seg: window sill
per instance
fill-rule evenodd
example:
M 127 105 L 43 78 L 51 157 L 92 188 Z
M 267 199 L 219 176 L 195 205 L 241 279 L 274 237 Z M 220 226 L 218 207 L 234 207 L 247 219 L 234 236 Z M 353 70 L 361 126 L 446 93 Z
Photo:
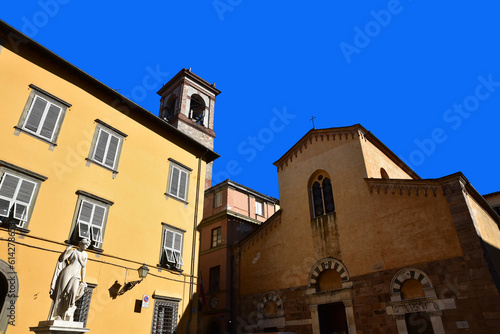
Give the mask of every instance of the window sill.
M 317 216 L 312 217 L 311 220 L 315 220 L 320 219 L 324 217 L 332 216 L 336 216 L 336 211 L 333 212 Z
M 184 271 L 183 270 L 178 268 L 174 266 L 176 265 L 163 264 L 159 264 L 157 265 L 160 269 L 161 268 L 176 272 L 180 274 Z
M 189 202 L 180 198 L 175 196 L 168 193 L 163 194 L 165 195 L 166 199 L 171 198 L 183 203 L 187 205 Z
M 39 136 L 20 127 L 16 126 L 14 126 L 15 131 L 14 134 L 18 136 L 21 132 L 40 140 L 50 145 L 49 148 L 52 152 L 54 149 L 56 145 L 57 147 L 57 144 L 45 138 Z
M 91 165 L 89 164 L 94 164 L 99 166 L 113 173 L 113 178 L 115 178 L 118 173 L 118 171 L 111 168 L 105 165 L 93 160 L 89 158 L 85 158 L 85 159 L 87 162 L 87 167 Z
M 21 234 L 27 234 L 31 231 L 30 230 L 16 226 L 15 224 L 1 223 L 0 225 L 0 229 L 3 230 L 9 230 L 7 231 L 15 230 L 19 232 Z
M 92 253 L 101 254 L 105 251 L 104 250 L 100 248 L 96 248 L 92 246 L 88 246 L 90 247 L 85 250 Z M 66 240 L 65 243 L 69 245 L 70 244 L 78 247 L 79 245 L 79 241 L 71 240 Z

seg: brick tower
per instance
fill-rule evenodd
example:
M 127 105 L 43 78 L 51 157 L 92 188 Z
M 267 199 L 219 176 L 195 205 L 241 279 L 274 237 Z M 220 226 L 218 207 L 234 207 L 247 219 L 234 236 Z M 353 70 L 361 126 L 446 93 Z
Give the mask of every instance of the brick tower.
M 211 84 L 206 81 L 195 74 L 189 69 L 183 69 L 177 74 L 157 92 L 161 96 L 160 105 L 159 117 L 212 150 L 214 146 L 215 133 L 213 129 L 214 119 L 214 107 L 216 96 L 221 92 L 215 88 L 215 84 Z M 212 172 L 212 162 L 207 167 L 205 185 L 205 189 L 211 188 Z

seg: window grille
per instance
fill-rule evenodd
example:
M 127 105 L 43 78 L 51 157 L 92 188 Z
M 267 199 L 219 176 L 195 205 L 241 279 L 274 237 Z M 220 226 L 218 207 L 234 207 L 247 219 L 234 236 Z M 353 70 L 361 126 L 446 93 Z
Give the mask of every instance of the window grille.
M 178 304 L 174 302 L 156 300 L 155 303 L 154 316 L 153 314 L 152 334 L 172 334 L 176 333 L 177 328 L 177 324 Z
M 83 296 L 75 302 L 76 308 L 74 315 L 74 321 L 77 322 L 83 322 L 84 326 L 85 327 L 86 327 L 88 316 L 93 289 L 94 287 L 87 286 Z

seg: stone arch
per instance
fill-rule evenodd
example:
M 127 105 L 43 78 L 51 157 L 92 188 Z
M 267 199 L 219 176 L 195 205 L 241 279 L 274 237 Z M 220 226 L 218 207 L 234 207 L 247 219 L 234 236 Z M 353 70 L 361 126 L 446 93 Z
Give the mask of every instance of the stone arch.
M 401 291 L 401 287 L 404 281 L 408 279 L 414 279 L 420 282 L 424 289 L 428 289 L 433 288 L 431 281 L 428 277 L 422 270 L 414 268 L 406 268 L 399 271 L 393 278 L 391 282 L 390 288 L 391 294 L 400 293 Z
M 264 317 L 266 312 L 265 308 L 267 303 L 270 302 L 274 303 L 276 306 L 277 311 L 277 315 L 284 314 L 283 303 L 280 296 L 275 292 L 271 291 L 264 294 L 260 300 L 258 306 L 258 311 L 259 317 Z
M 205 111 L 207 105 L 203 97 L 198 94 L 192 94 L 190 98 L 189 114 L 189 118 L 191 119 L 198 124 L 203 125 L 204 125 Z
M 15 305 L 19 294 L 19 280 L 17 274 L 13 271 L 8 263 L 0 259 L 0 273 L 3 277 L 7 283 L 7 291 L 5 291 L 5 295 L 3 305 L 0 305 L 0 333 L 5 333 L 10 319 L 10 315 L 9 306 Z
M 271 291 L 264 294 L 261 298 L 258 304 L 257 324 L 260 329 L 272 328 L 276 328 L 279 330 L 285 330 L 285 322 L 283 302 L 280 296 L 274 291 Z M 273 312 L 268 312 L 269 306 L 272 306 Z
M 455 303 L 453 299 L 439 300 L 436 294 L 435 289 L 426 273 L 419 269 L 413 268 L 405 268 L 396 273 L 393 278 L 390 285 L 391 301 L 387 309 L 389 314 L 391 314 L 396 322 L 399 334 L 406 334 L 415 332 L 416 328 L 413 326 L 418 323 L 430 330 L 435 334 L 444 334 L 445 332 L 442 320 L 441 318 L 444 310 L 456 308 Z M 413 280 L 420 283 L 424 291 L 424 296 L 415 297 L 407 299 L 403 299 L 401 288 L 404 282 L 409 280 Z
M 326 270 L 332 269 L 338 272 L 341 277 L 342 282 L 348 282 L 350 279 L 347 269 L 340 261 L 333 258 L 326 258 L 319 261 L 314 265 L 309 274 L 308 287 L 312 287 L 316 288 L 318 283 L 318 278 L 321 273 Z

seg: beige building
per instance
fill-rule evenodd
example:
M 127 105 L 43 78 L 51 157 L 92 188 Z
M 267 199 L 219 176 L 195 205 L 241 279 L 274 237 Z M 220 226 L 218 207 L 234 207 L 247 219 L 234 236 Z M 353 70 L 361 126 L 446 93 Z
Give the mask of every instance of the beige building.
M 205 190 L 204 217 L 198 228 L 201 234 L 199 275 L 203 278 L 203 286 L 204 294 L 200 303 L 202 314 L 200 318 L 199 332 L 212 334 L 232 332 L 233 324 L 232 318 L 238 315 L 238 293 L 237 288 L 239 280 L 239 276 L 233 276 L 231 269 L 234 260 L 232 246 L 253 232 L 279 209 L 278 200 L 229 180 L 227 180 Z
M 235 274 L 239 276 L 239 314 L 233 318 L 240 332 L 351 333 L 498 333 L 500 328 L 499 268 L 496 264 L 500 245 L 499 217 L 461 172 L 434 179 L 422 179 L 371 133 L 358 124 L 350 127 L 311 130 L 275 163 L 278 173 L 281 209 L 248 237 L 239 242 L 233 263 Z

